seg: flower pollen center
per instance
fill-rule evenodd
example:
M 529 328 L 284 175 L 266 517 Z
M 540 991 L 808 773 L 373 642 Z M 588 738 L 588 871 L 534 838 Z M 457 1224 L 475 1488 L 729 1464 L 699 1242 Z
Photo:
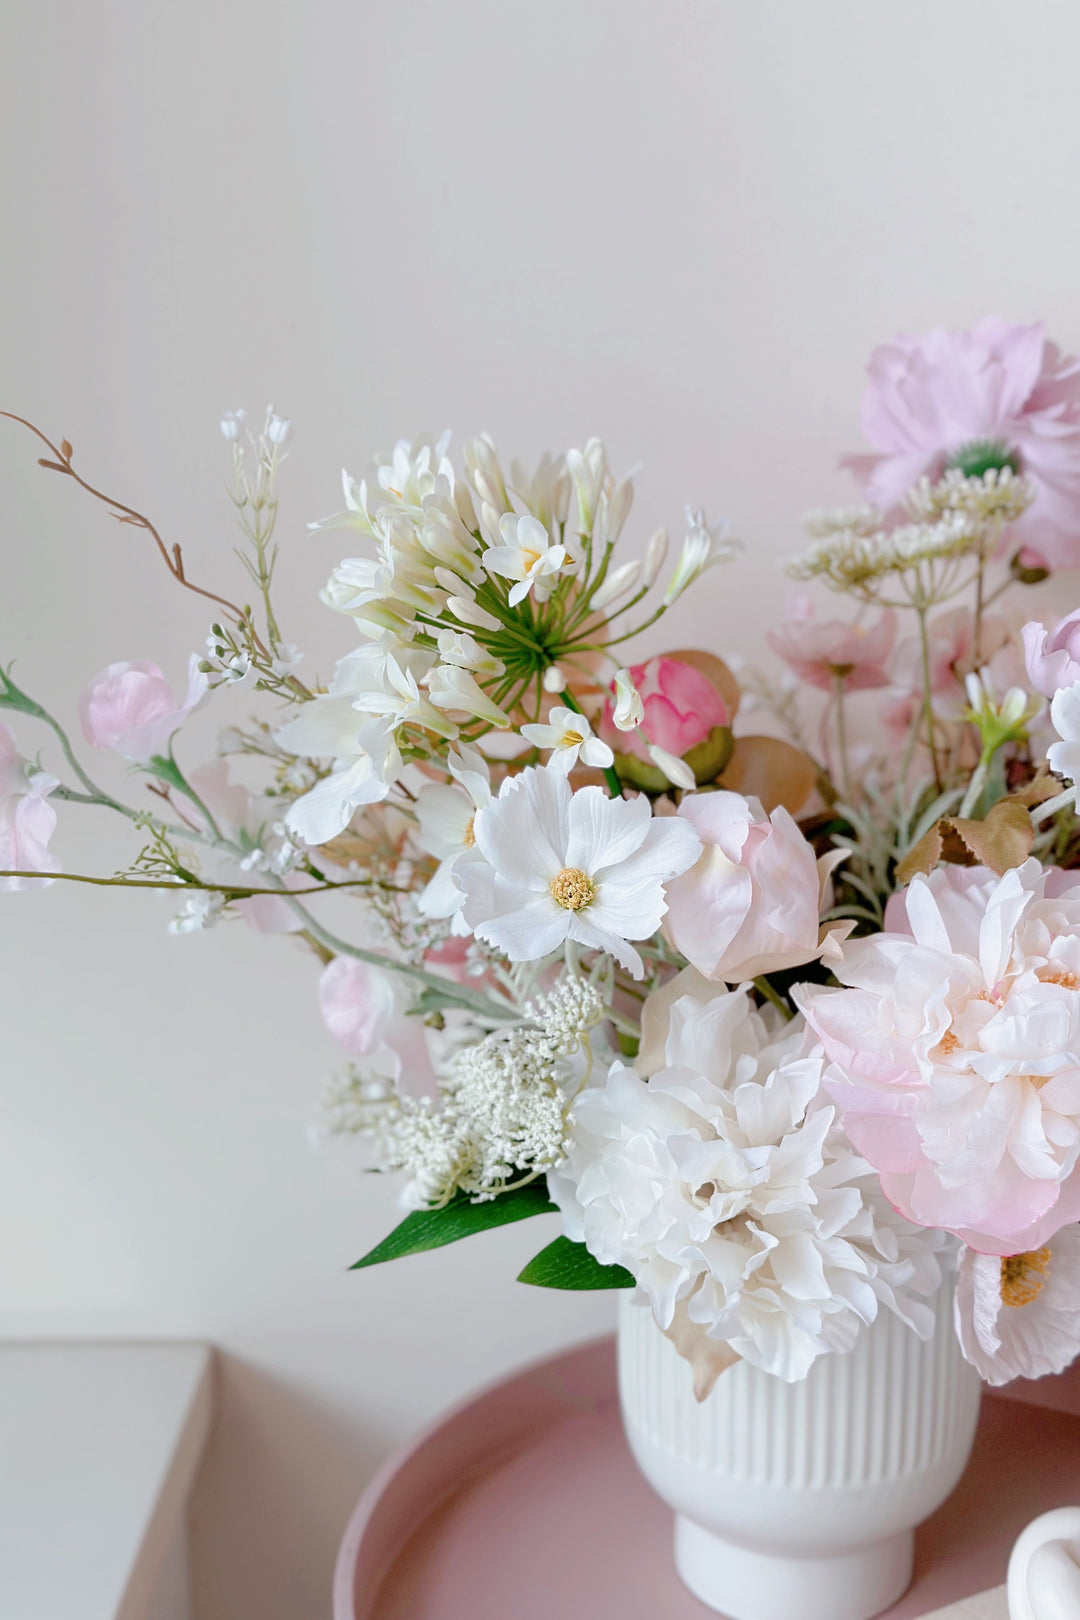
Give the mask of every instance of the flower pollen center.
M 575 912 L 587 907 L 595 898 L 595 886 L 589 875 L 577 867 L 564 867 L 550 882 L 550 892 L 556 903 L 565 909 Z
M 472 848 L 475 844 L 475 813 L 469 820 L 464 832 L 462 841 L 465 848 Z
M 1038 1295 L 1049 1274 L 1051 1253 L 1048 1245 L 1040 1249 L 1001 1258 L 1001 1298 L 1004 1305 L 1010 1307 L 1020 1307 L 1032 1303 Z
M 541 552 L 528 548 L 522 548 L 521 554 L 522 560 L 527 572 L 530 573 L 533 569 L 541 560 Z

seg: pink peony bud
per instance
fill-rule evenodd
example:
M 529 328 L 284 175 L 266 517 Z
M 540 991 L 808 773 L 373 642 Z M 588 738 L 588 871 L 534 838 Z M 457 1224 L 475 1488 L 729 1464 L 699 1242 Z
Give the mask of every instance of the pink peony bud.
M 146 764 L 152 756 L 167 754 L 171 736 L 203 701 L 208 691 L 207 676 L 199 670 L 199 659 L 194 653 L 189 662 L 189 685 L 183 705 L 178 706 L 161 669 L 155 663 L 139 661 L 118 662 L 103 669 L 84 690 L 80 700 L 80 715 L 84 737 L 95 747 L 112 749 L 131 761 Z
M 679 759 L 707 739 L 715 728 L 729 726 L 729 711 L 721 694 L 700 671 L 688 664 L 667 656 L 660 656 L 630 668 L 629 677 L 643 704 L 644 716 L 640 724 L 645 739 L 615 732 L 613 745 L 648 761 L 650 744 Z M 613 706 L 609 701 L 604 714 L 605 728 L 614 726 Z
M 1027 671 L 1033 689 L 1048 699 L 1053 699 L 1057 692 L 1080 681 L 1080 608 L 1066 617 L 1049 633 L 1040 622 L 1032 621 L 1023 626 L 1022 635 Z

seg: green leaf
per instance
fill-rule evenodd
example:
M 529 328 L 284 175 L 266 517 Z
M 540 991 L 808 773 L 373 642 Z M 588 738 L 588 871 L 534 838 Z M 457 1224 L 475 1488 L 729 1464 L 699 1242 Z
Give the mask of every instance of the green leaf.
M 149 768 L 157 778 L 171 787 L 186 794 L 190 795 L 190 790 L 184 777 L 172 758 L 160 755 L 152 755 L 148 763 Z
M 518 1281 L 544 1287 L 578 1291 L 633 1287 L 635 1283 L 631 1273 L 620 1265 L 602 1265 L 590 1254 L 584 1244 L 560 1236 L 533 1258 L 519 1275 Z
M 24 713 L 40 719 L 48 720 L 48 716 L 41 706 L 20 690 L 11 679 L 9 666 L 8 670 L 0 669 L 0 708 L 9 709 Z
M 558 1207 L 549 1200 L 545 1178 L 541 1177 L 536 1181 L 482 1203 L 473 1203 L 464 1193 L 458 1193 L 444 1208 L 413 1211 L 385 1238 L 350 1268 L 355 1270 L 446 1245 L 476 1233 L 533 1216 L 556 1211 Z

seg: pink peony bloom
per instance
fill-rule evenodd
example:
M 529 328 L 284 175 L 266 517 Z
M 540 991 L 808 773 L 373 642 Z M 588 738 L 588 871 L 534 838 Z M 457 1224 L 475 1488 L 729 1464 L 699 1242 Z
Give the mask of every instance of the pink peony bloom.
M 46 873 L 58 872 L 61 863 L 48 850 L 47 845 L 56 825 L 56 812 L 46 800 L 58 785 L 57 779 L 43 772 L 27 774 L 24 762 L 17 753 L 14 738 L 6 726 L 0 723 L 0 869 Z M 0 878 L 0 891 L 13 891 L 45 887 L 52 881 L 47 875 L 40 878 Z
M 1034 502 L 1017 527 L 1025 542 L 1051 568 L 1080 563 L 1080 362 L 1064 358 L 1046 338 L 1042 324 L 1012 325 L 991 316 L 967 331 L 935 328 L 916 338 L 902 335 L 874 351 L 868 367 L 870 379 L 861 410 L 862 430 L 877 453 L 844 458 L 862 480 L 870 500 L 885 510 L 895 508 L 909 488 L 922 476 L 939 477 L 949 457 L 966 445 L 989 439 L 1013 453 L 1036 491 Z
M 208 690 L 207 676 L 198 669 L 199 657 L 193 653 L 189 662 L 188 690 L 183 704 L 178 706 L 160 668 L 154 663 L 142 661 L 119 662 L 106 667 L 89 684 L 80 698 L 80 715 L 85 739 L 95 747 L 113 749 L 131 762 L 146 764 L 153 755 L 167 755 L 171 736 L 204 700 Z
M 878 688 L 888 685 L 890 678 L 887 667 L 895 639 L 897 618 L 892 610 L 884 611 L 875 625 L 869 627 L 835 620 L 820 622 L 814 618 L 813 606 L 800 597 L 794 613 L 784 618 L 775 630 L 767 632 L 766 639 L 769 645 L 789 666 L 800 679 L 830 692 L 837 678 L 842 678 L 848 691 Z
M 678 759 L 707 739 L 714 728 L 727 727 L 730 722 L 729 710 L 719 691 L 699 670 L 688 664 L 668 656 L 659 656 L 629 669 L 630 680 L 643 702 L 644 712 L 640 732 L 622 732 L 614 728 L 612 702 L 608 702 L 604 714 L 604 738 L 621 753 L 632 753 L 644 761 L 650 762 L 649 743 Z
M 732 983 L 800 965 L 823 954 L 840 955 L 832 929 L 823 939 L 819 922 L 822 889 L 840 854 L 819 860 L 787 810 L 777 807 L 768 818 L 757 800 L 727 790 L 698 794 L 683 801 L 677 815 L 691 823 L 705 847 L 696 864 L 666 885 L 668 911 L 663 930 L 677 950 L 706 978 Z
M 1050 633 L 1040 622 L 1032 621 L 1024 625 L 1022 633 L 1027 673 L 1033 690 L 1052 700 L 1057 692 L 1080 681 L 1080 608 L 1062 619 Z
M 853 1143 L 878 1171 L 887 1197 L 909 1220 L 953 1231 L 979 1252 L 1008 1255 L 1039 1247 L 1080 1212 L 1080 878 L 1029 861 L 1000 878 L 984 868 L 940 867 L 889 902 L 884 933 L 849 942 L 835 974 L 848 989 L 802 986 L 795 996 L 834 1066 L 825 1080 Z

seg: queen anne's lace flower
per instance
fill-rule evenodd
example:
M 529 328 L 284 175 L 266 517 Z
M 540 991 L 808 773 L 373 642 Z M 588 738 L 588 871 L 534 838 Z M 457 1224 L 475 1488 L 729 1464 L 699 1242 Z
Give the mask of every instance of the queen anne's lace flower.
M 804 986 L 795 993 L 834 1066 L 825 1080 L 853 1143 L 879 1171 L 886 1196 L 913 1221 L 954 1231 L 973 1247 L 1000 1256 L 1038 1247 L 1080 1212 L 1080 880 L 1030 860 L 999 878 L 984 868 L 943 867 L 915 880 L 887 911 L 888 932 L 849 942 L 834 972 L 848 989 Z
M 641 959 L 629 941 L 651 937 L 666 911 L 664 883 L 690 866 L 701 850 L 700 840 L 688 822 L 674 817 L 653 817 L 648 799 L 611 799 L 597 786 L 572 792 L 565 774 L 546 767 L 530 768 L 504 781 L 497 798 L 477 812 L 474 824 L 475 850 L 456 865 L 455 877 L 465 893 L 464 920 L 477 936 L 504 952 L 510 961 L 537 961 L 569 940 L 610 954 L 639 978 L 644 973 Z
M 1042 1248 L 1002 1258 L 965 1249 L 960 1264 L 954 1304 L 955 1327 L 965 1356 L 990 1385 L 1001 1385 L 1017 1377 L 1036 1378 L 1061 1372 L 1080 1352 L 1080 1226 L 1072 1224 L 1059 1231 Z
M 785 1025 L 770 1009 L 758 1012 L 746 988 L 700 1001 L 685 995 L 672 1007 L 663 1067 L 646 1083 L 621 1063 L 614 1064 L 604 1085 L 589 1087 L 576 1099 L 568 1160 L 548 1177 L 569 1238 L 584 1242 L 599 1262 L 627 1266 L 665 1329 L 689 1360 L 717 1372 L 717 1346 L 791 1382 L 803 1377 L 819 1354 L 849 1348 L 883 1302 L 925 1337 L 932 1331 L 933 1311 L 924 1300 L 939 1284 L 938 1237 L 920 1232 L 889 1209 L 869 1165 L 853 1154 L 819 1088 L 824 1061 L 819 1050 L 808 1052 L 804 1027 Z

